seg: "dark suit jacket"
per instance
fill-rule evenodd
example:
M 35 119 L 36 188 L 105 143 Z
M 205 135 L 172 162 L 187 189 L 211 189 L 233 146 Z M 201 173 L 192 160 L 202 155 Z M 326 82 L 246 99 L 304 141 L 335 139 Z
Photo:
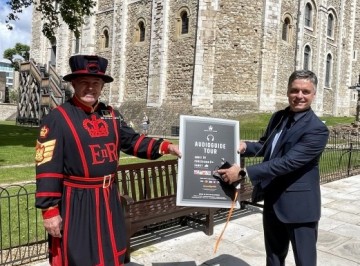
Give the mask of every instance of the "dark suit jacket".
M 264 160 L 262 163 L 246 167 L 246 171 L 253 184 L 259 182 L 264 191 L 264 203 L 265 207 L 272 205 L 279 220 L 285 223 L 301 223 L 318 221 L 320 218 L 321 202 L 320 187 L 320 179 L 318 162 L 327 142 L 329 133 L 327 128 L 311 109 L 306 112 L 287 132 L 282 139 L 280 138 L 270 159 L 271 146 L 277 130 L 282 124 L 282 120 L 287 114 L 289 107 L 274 114 L 271 118 L 264 136 L 257 142 L 246 142 L 247 146 L 244 156 L 264 156 Z

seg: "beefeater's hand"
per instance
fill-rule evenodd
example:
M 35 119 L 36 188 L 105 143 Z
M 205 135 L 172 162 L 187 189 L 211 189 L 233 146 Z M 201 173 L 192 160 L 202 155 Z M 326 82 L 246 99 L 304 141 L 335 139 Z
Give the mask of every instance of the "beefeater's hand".
M 181 158 L 182 155 L 179 149 L 178 145 L 173 144 L 169 144 L 168 149 L 169 154 L 171 154 L 177 156 L 179 158 Z
M 60 238 L 62 237 L 61 233 L 62 227 L 62 219 L 60 215 L 58 215 L 47 219 L 43 219 L 43 223 L 46 230 L 50 235 L 54 237 Z

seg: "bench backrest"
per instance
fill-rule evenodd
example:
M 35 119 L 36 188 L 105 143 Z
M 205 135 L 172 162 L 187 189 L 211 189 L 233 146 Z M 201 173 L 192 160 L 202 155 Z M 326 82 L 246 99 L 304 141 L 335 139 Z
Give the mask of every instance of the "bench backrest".
M 118 174 L 119 186 L 121 194 L 130 196 L 135 201 L 139 201 L 154 198 L 162 197 L 176 194 L 177 186 L 177 167 L 178 162 L 177 158 L 172 160 L 160 161 L 153 161 L 142 163 L 119 165 L 117 170 Z

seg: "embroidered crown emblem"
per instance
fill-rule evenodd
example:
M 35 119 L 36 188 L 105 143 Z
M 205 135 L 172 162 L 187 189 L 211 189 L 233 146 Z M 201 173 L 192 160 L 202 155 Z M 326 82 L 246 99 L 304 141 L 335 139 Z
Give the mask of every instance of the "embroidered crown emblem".
M 98 137 L 109 136 L 108 125 L 104 120 L 100 119 L 97 119 L 95 115 L 92 115 L 91 117 L 91 121 L 90 119 L 85 119 L 83 122 L 83 126 L 88 132 L 91 137 Z
M 43 126 L 40 131 L 40 137 L 42 138 L 46 138 L 49 132 L 49 128 L 47 126 Z

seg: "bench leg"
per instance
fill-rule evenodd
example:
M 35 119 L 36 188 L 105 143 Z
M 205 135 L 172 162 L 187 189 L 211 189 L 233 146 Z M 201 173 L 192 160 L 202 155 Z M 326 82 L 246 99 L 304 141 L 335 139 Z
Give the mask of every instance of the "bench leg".
M 209 208 L 208 213 L 206 216 L 205 227 L 205 234 L 211 236 L 209 235 L 213 235 L 214 221 L 214 217 L 215 209 L 213 208 Z
M 124 263 L 129 263 L 130 261 L 130 234 L 129 236 L 130 232 L 129 230 L 126 242 L 126 247 L 125 258 Z
M 188 221 L 187 217 L 181 217 L 180 224 L 182 226 L 187 226 L 188 223 L 186 222 Z
M 129 263 L 130 261 L 130 246 L 131 230 L 131 225 L 129 221 L 127 220 L 125 221 L 126 231 L 127 229 L 126 236 L 126 249 L 124 263 Z

